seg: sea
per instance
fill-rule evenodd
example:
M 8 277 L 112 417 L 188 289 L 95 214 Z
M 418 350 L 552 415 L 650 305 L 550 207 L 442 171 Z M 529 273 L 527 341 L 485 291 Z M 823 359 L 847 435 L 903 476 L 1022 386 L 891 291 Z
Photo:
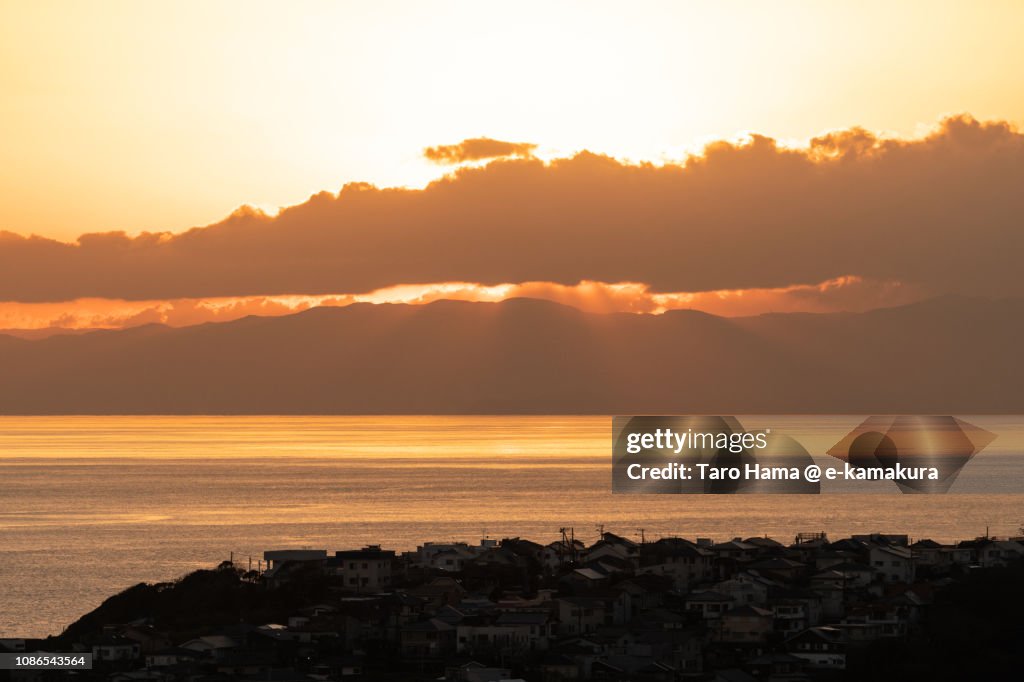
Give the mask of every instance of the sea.
M 590 544 L 603 530 L 641 541 L 667 536 L 720 540 L 766 535 L 788 543 L 800 532 L 825 532 L 834 539 L 856 533 L 886 532 L 945 541 L 1017 534 L 1024 521 L 1024 417 L 962 416 L 998 437 L 966 466 L 947 495 L 904 495 L 890 482 L 875 482 L 814 495 L 629 495 L 611 493 L 611 417 L 586 416 L 187 417 L 173 416 L 0 417 L 0 638 L 54 635 L 108 597 L 135 584 L 172 580 L 190 571 L 232 559 L 240 568 L 257 567 L 266 550 L 289 548 L 350 549 L 372 544 L 404 552 L 429 541 L 441 542 L 522 537 L 545 543 L 559 539 L 563 530 Z M 770 428 L 796 436 L 817 462 L 836 461 L 824 453 L 864 418 L 855 416 L 751 416 L 738 418 L 747 430 Z

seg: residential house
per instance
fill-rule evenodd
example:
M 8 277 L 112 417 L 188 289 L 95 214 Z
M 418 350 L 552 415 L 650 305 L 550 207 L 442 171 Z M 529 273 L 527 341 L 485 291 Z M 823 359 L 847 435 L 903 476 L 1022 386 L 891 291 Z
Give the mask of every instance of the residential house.
M 593 568 L 579 568 L 573 570 L 561 578 L 560 582 L 572 587 L 574 590 L 585 592 L 594 590 L 602 587 L 608 584 L 609 580 L 609 575 Z
M 778 583 L 755 572 L 745 571 L 738 574 L 732 578 L 715 584 L 714 591 L 731 597 L 736 606 L 747 603 L 763 604 L 767 601 L 769 590 Z
M 264 552 L 264 560 L 268 570 L 279 566 L 288 562 L 306 562 L 323 563 L 327 558 L 327 550 L 305 549 L 285 549 L 281 550 L 270 550 Z
M 612 623 L 612 616 L 608 612 L 608 607 L 606 601 L 600 597 L 578 596 L 557 598 L 559 627 L 558 632 L 562 635 L 581 635 L 595 633 L 599 627 Z
M 937 566 L 942 563 L 940 558 L 942 546 L 941 544 L 930 539 L 923 539 L 913 543 L 910 547 L 916 565 L 921 566 Z
M 752 543 L 748 543 L 737 537 L 729 541 L 713 545 L 710 549 L 718 559 L 730 559 L 739 562 L 743 562 L 753 560 L 761 553 L 762 549 L 759 545 Z
M 395 552 L 390 550 L 382 550 L 379 545 L 371 545 L 358 550 L 337 551 L 334 557 L 327 561 L 328 572 L 341 578 L 345 588 L 358 592 L 374 592 L 389 589 L 392 583 L 392 575 Z
M 774 617 L 772 611 L 747 604 L 734 608 L 722 614 L 719 619 L 717 632 L 715 636 L 717 641 L 738 644 L 764 643 L 774 630 Z
M 115 661 L 131 661 L 141 658 L 141 647 L 139 643 L 121 635 L 106 635 L 91 646 L 93 660 L 110 662 Z
M 459 623 L 457 630 L 457 653 L 472 653 L 477 652 L 484 653 L 498 651 L 543 651 L 547 649 L 551 638 L 556 631 L 552 613 L 548 611 L 505 612 L 486 618 L 468 618 Z
M 791 635 L 810 627 L 819 625 L 822 617 L 822 597 L 814 591 L 789 587 L 779 587 L 773 589 L 766 607 L 773 612 L 776 630 L 786 635 Z
M 792 581 L 802 574 L 806 572 L 807 568 L 804 563 L 781 557 L 774 557 L 755 561 L 747 565 L 747 569 L 772 578 L 783 581 Z
M 873 545 L 869 551 L 869 561 L 877 579 L 885 582 L 904 583 L 913 583 L 915 575 L 915 568 L 912 550 L 907 547 L 888 545 Z
M 664 538 L 652 543 L 643 544 L 640 548 L 640 564 L 636 574 L 650 574 L 664 576 L 671 578 L 676 589 L 687 592 L 693 586 L 711 579 L 714 574 L 714 565 L 715 555 L 711 551 L 679 538 Z
M 844 588 L 848 589 L 853 588 L 860 588 L 868 586 L 872 581 L 875 574 L 875 569 L 871 566 L 853 562 L 848 562 L 841 564 L 833 565 L 829 570 L 841 575 L 845 581 Z
M 821 616 L 826 619 L 835 619 L 843 615 L 847 583 L 847 576 L 839 571 L 828 569 L 810 577 L 810 589 L 821 597 Z
M 705 590 L 692 593 L 685 598 L 684 603 L 687 610 L 693 612 L 699 612 L 702 620 L 717 620 L 724 613 L 736 605 L 733 597 L 716 590 Z
M 629 593 L 635 609 L 640 610 L 656 609 L 664 605 L 667 594 L 672 590 L 674 582 L 669 576 L 650 574 L 642 574 L 631 577 L 617 584 L 616 587 Z
M 909 543 L 909 536 L 905 534 L 896 534 L 872 533 L 870 534 L 855 534 L 851 536 L 851 540 L 857 542 L 862 542 L 868 545 L 875 544 L 885 545 L 899 547 L 908 547 Z
M 458 604 L 467 596 L 467 591 L 455 577 L 442 576 L 433 579 L 428 582 L 409 589 L 407 593 L 424 601 L 423 610 L 433 612 L 447 604 Z
M 436 618 L 432 618 L 403 626 L 400 632 L 400 649 L 402 657 L 439 659 L 450 655 L 455 652 L 457 627 Z
M 985 537 L 970 541 L 964 541 L 957 544 L 958 548 L 970 550 L 970 564 L 984 567 L 1003 566 L 1024 556 L 1024 546 L 1015 541 L 1007 540 L 998 540 L 991 538 Z
M 553 542 L 544 547 L 537 558 L 543 566 L 552 572 L 556 572 L 563 567 L 571 564 L 578 560 L 585 550 L 585 545 L 581 541 L 564 539 Z
M 846 666 L 846 654 L 847 644 L 842 630 L 834 627 L 822 627 L 818 626 L 807 629 L 790 637 L 786 642 L 786 648 L 793 655 L 808 661 L 808 668 L 823 670 L 844 670 Z
M 234 638 L 227 635 L 222 635 L 214 634 L 199 637 L 187 641 L 179 645 L 181 648 L 188 649 L 205 654 L 208 657 L 216 659 L 224 657 L 229 652 L 238 648 L 239 644 Z

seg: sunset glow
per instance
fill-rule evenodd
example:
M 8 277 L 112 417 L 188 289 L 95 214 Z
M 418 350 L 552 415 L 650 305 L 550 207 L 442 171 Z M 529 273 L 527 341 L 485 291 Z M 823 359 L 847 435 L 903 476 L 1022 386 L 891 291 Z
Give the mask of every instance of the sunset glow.
M 984 4 L 868 1 L 859 3 L 704 1 L 624 4 L 599 2 L 521 3 L 498 10 L 488 3 L 394 1 L 365 4 L 307 1 L 299 13 L 287 4 L 264 2 L 41 2 L 0 4 L 0 129 L 1 230 L 71 239 L 91 231 L 181 230 L 217 221 L 242 203 L 272 208 L 299 203 L 313 192 L 363 180 L 382 186 L 422 186 L 445 171 L 421 156 L 421 150 L 481 135 L 533 144 L 545 159 L 587 148 L 631 160 L 678 160 L 709 141 L 755 131 L 788 143 L 852 125 L 912 137 L 946 114 L 969 112 L 977 117 L 1020 121 L 1024 113 L 1024 44 L 1019 40 L 1024 4 L 1007 0 Z
M 548 282 L 509 283 L 490 286 L 461 282 L 394 286 L 363 294 L 344 294 L 324 296 L 276 296 L 136 301 L 100 299 L 83 299 L 59 303 L 0 303 L 0 329 L 48 331 L 125 328 L 153 323 L 178 326 L 235 320 L 248 315 L 275 316 L 292 314 L 316 307 L 340 307 L 356 303 L 421 305 L 441 300 L 496 302 L 517 298 L 532 298 L 551 301 L 589 312 L 661 314 L 671 310 L 691 309 L 722 316 L 744 316 L 775 312 L 816 312 L 861 311 L 881 306 L 912 302 L 921 297 L 913 289 L 896 282 L 870 282 L 858 277 L 844 277 L 812 285 L 797 285 L 784 288 L 657 293 L 641 283 L 607 283 L 587 281 L 571 286 Z
M 463 0 L 0 0 L 0 668 L 16 679 L 153 680 L 595 681 L 1012 679 L 1019 674 L 1024 573 L 1024 374 L 1024 46 L 1023 0 L 521 0 L 512 4 Z

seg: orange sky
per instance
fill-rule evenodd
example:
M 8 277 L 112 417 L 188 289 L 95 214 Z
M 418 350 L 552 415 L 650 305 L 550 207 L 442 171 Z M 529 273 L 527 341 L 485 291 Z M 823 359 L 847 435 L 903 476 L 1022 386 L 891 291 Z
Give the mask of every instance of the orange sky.
M 855 2 L 705 0 L 631 3 L 593 1 L 494 3 L 389 1 L 350 4 L 316 0 L 301 3 L 98 0 L 87 2 L 0 2 L 0 230 L 70 239 L 95 231 L 177 231 L 218 221 L 243 203 L 270 209 L 301 202 L 313 192 L 363 180 L 384 186 L 421 186 L 443 170 L 421 157 L 421 149 L 482 135 L 534 144 L 545 159 L 586 148 L 633 160 L 679 159 L 711 139 L 728 139 L 751 130 L 785 141 L 803 141 L 824 131 L 856 126 L 914 136 L 946 114 L 968 112 L 981 119 L 1024 120 L 1024 40 L 1024 4 L 1013 0 L 962 2 L 860 0 Z
M 943 294 L 1024 295 L 1012 262 L 1018 252 L 1024 104 L 1023 4 L 1009 0 L 963 3 L 693 1 L 636 3 L 382 3 L 158 2 L 41 2 L 0 5 L 0 328 L 113 327 L 158 322 L 177 325 L 363 301 L 424 302 L 444 297 L 483 301 L 530 295 L 600 312 L 654 312 L 687 307 L 730 316 L 767 312 L 863 310 Z

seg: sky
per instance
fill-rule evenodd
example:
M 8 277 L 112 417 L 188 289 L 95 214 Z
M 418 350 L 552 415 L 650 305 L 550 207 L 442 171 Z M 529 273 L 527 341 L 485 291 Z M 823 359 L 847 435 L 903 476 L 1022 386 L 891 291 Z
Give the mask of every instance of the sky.
M 1009 261 L 1022 247 L 1017 229 L 1024 123 L 1024 4 L 1017 2 L 588 2 L 498 3 L 0 2 L 0 328 L 123 326 L 151 321 L 184 324 L 363 301 L 429 302 L 443 296 L 490 301 L 524 294 L 600 312 L 656 312 L 688 306 L 727 316 L 793 311 L 862 310 L 944 294 L 1021 295 Z
M 537 144 L 539 154 L 553 156 L 587 149 L 625 159 L 678 159 L 711 139 L 730 139 L 749 130 L 796 143 L 827 130 L 856 127 L 913 136 L 948 114 L 969 113 L 980 119 L 1024 121 L 1024 41 L 1019 41 L 1024 5 L 1018 2 L 592 2 L 453 3 L 445 2 L 50 2 L 0 2 L 0 230 L 72 240 L 84 232 L 178 230 L 217 222 L 244 203 L 272 210 L 354 181 L 417 188 L 443 170 L 422 157 L 423 148 L 480 136 Z

